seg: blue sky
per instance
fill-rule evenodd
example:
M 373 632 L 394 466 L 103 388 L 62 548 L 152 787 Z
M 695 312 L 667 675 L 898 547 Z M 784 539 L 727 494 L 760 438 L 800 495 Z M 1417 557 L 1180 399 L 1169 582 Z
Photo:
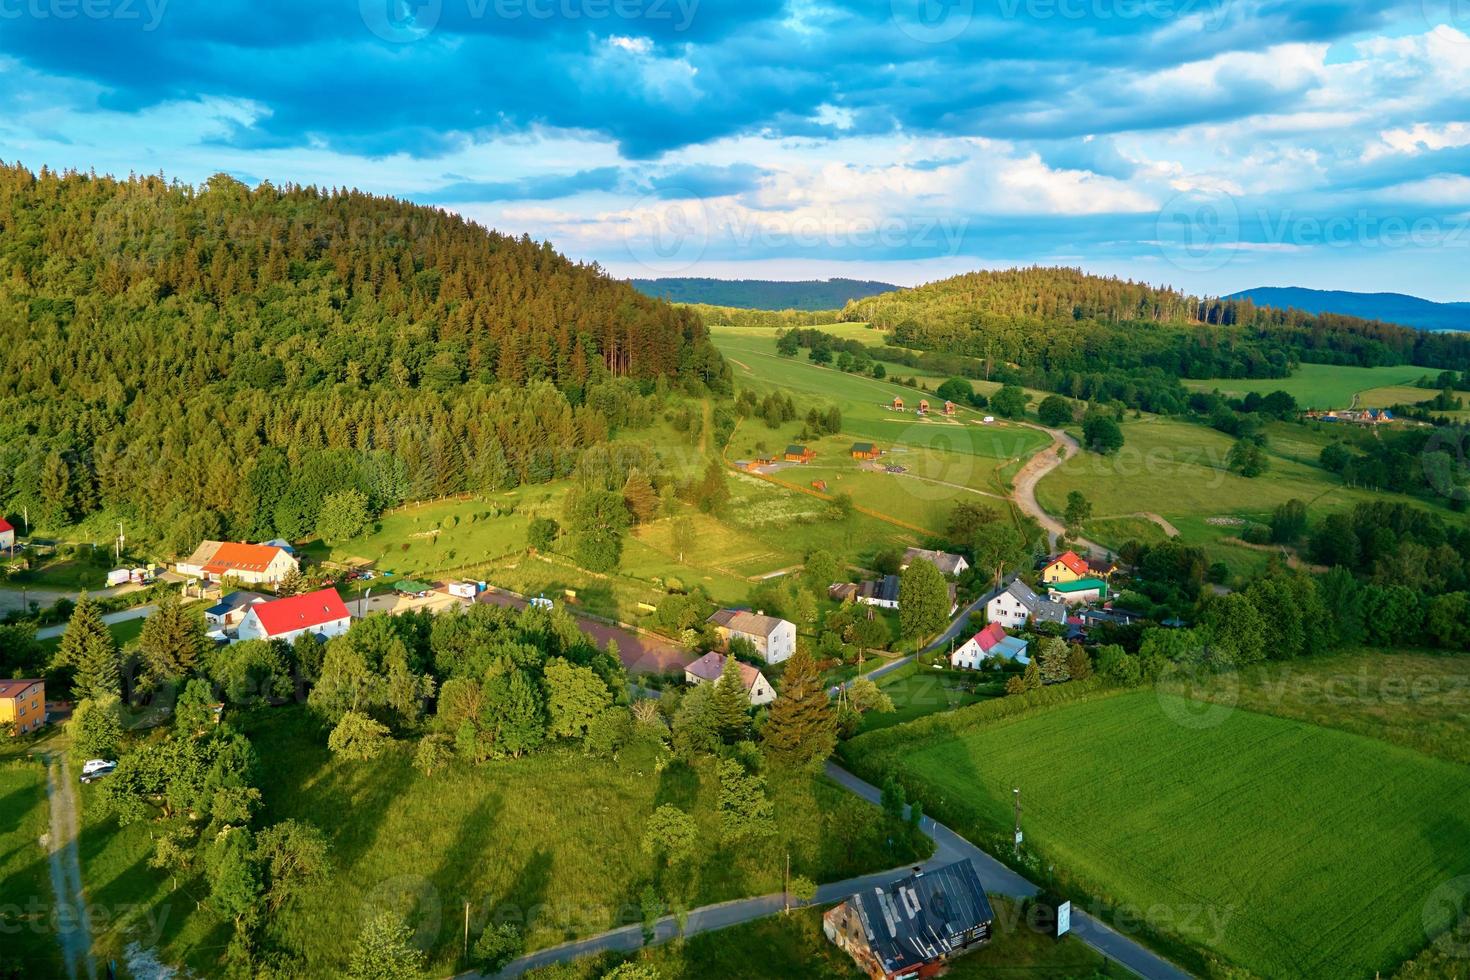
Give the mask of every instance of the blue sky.
M 1446 301 L 1470 298 L 1470 0 L 322 0 L 0 0 L 0 156 L 34 166 L 163 173 L 196 183 L 221 170 L 247 180 L 351 186 L 449 208 L 502 231 L 549 239 L 568 254 L 625 276 L 698 275 L 791 278 L 845 275 L 911 284 L 978 267 L 1060 263 L 1215 294 L 1267 283 L 1410 292 Z

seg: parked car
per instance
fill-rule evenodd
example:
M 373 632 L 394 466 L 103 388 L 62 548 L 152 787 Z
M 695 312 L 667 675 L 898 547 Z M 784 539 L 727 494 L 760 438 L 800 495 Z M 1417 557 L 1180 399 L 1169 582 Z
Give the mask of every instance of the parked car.
M 81 779 L 82 783 L 92 783 L 109 775 L 115 770 L 117 765 L 115 761 L 92 760 L 84 765 Z

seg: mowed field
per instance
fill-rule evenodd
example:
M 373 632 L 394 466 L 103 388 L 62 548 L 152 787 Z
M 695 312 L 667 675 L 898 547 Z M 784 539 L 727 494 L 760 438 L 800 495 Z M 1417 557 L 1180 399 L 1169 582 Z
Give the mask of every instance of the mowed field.
M 62 976 L 64 971 L 52 910 L 55 906 L 46 852 L 41 843 L 49 829 L 45 770 L 41 762 L 8 748 L 0 754 L 0 938 L 0 960 L 20 966 L 20 976 L 33 977 Z
M 1438 373 L 1430 369 L 1406 365 L 1402 366 L 1367 368 L 1312 364 L 1302 364 L 1290 377 L 1282 379 L 1226 379 L 1184 380 L 1183 385 L 1192 390 L 1209 392 L 1217 389 L 1227 396 L 1242 397 L 1253 392 L 1264 395 L 1276 391 L 1285 391 L 1294 396 L 1301 407 L 1323 409 L 1348 408 L 1355 394 L 1380 387 L 1409 384 L 1428 374 Z M 1432 390 L 1423 397 L 1433 397 Z
M 1152 692 L 1134 692 L 1065 706 L 1019 718 L 945 730 L 898 728 L 861 737 L 849 747 L 865 776 L 896 771 L 936 817 L 975 839 L 1007 832 L 1011 824 L 1011 788 L 1021 787 L 1027 843 L 1082 887 L 1155 918 L 1162 930 L 1193 945 L 1213 949 L 1262 976 L 1365 977 L 1397 965 L 1426 944 L 1425 902 L 1439 885 L 1470 871 L 1470 775 L 1464 768 L 1356 735 L 1247 711 L 1211 706 Z

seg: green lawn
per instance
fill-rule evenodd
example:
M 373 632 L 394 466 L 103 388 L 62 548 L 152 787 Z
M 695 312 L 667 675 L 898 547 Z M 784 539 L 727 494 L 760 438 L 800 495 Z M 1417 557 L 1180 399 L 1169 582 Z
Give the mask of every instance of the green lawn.
M 39 843 L 48 830 L 45 769 L 40 762 L 27 758 L 21 749 L 26 742 L 0 750 L 0 937 L 0 964 L 18 965 L 23 976 L 62 976 L 63 966 L 51 911 L 54 903 L 46 853 Z
M 1264 395 L 1279 390 L 1291 393 L 1302 407 L 1323 409 L 1348 408 L 1354 394 L 1375 388 L 1411 383 L 1425 375 L 1437 373 L 1428 369 L 1412 366 L 1362 368 L 1303 363 L 1290 377 L 1283 379 L 1231 379 L 1185 380 L 1184 385 L 1191 390 L 1206 391 L 1218 390 L 1228 396 L 1241 397 L 1253 392 Z M 1433 397 L 1432 390 L 1423 397 Z
M 340 975 L 365 915 L 380 907 L 392 908 L 414 925 L 416 941 L 429 951 L 436 976 L 457 970 L 465 902 L 471 903 L 471 937 L 493 915 L 521 920 L 531 949 L 602 931 L 637 915 L 638 894 L 649 879 L 649 862 L 638 846 L 647 816 L 666 801 L 691 810 L 709 846 L 698 863 L 694 901 L 701 904 L 779 890 L 784 856 L 789 850 L 793 872 L 827 881 L 902 864 L 919 856 L 902 840 L 890 846 L 877 822 L 877 810 L 823 781 L 809 795 L 787 787 L 774 792 L 780 833 L 764 844 L 733 849 L 718 846 L 717 786 L 710 768 L 670 763 L 656 770 L 652 758 L 626 751 L 615 764 L 587 757 L 578 748 L 551 749 L 527 758 L 474 767 L 457 764 L 428 781 L 410 766 L 411 746 L 405 745 L 372 763 L 334 762 L 305 710 L 293 707 L 234 715 L 251 736 L 263 763 L 264 824 L 291 817 L 308 820 L 329 833 L 336 870 L 330 882 L 308 892 L 281 920 L 283 942 L 305 950 L 312 976 Z M 90 896 L 102 905 L 137 903 L 144 910 L 169 909 L 160 947 L 165 959 L 209 974 L 227 936 L 219 921 L 194 906 L 201 884 L 187 879 L 176 894 L 167 879 L 145 867 L 157 827 L 146 823 L 123 828 L 89 817 L 83 830 L 82 855 Z M 125 944 L 126 936 L 111 928 L 98 937 L 100 947 L 111 954 Z
M 994 839 L 1012 826 L 1011 787 L 1021 787 L 1027 842 L 1067 880 L 1114 903 L 1170 912 L 1173 925 L 1159 924 L 1170 939 L 1217 951 L 1262 976 L 1345 977 L 1390 970 L 1425 944 L 1424 901 L 1438 885 L 1470 871 L 1470 775 L 1464 768 L 1364 737 L 1242 710 L 1206 710 L 1198 703 L 1144 691 L 1072 704 L 1008 720 L 988 720 L 983 705 L 935 726 L 935 719 L 858 738 L 843 753 L 870 779 L 896 771 L 935 816 L 975 840 Z
M 912 664 L 879 678 L 878 685 L 893 701 L 897 711 L 890 713 L 869 713 L 864 716 L 861 732 L 866 732 L 890 727 L 932 714 L 971 705 L 996 695 L 994 676 L 934 669 Z M 989 687 L 975 688 L 981 679 Z
M 655 968 L 661 980 L 743 980 L 747 978 L 805 978 L 809 980 L 860 980 L 863 976 L 849 956 L 824 938 L 821 919 L 823 908 L 805 909 L 691 937 L 683 945 L 667 944 L 633 954 L 605 954 L 526 973 L 527 980 L 596 980 L 619 963 L 631 960 Z M 946 976 L 955 980 L 1001 976 L 1066 978 L 1131 977 L 1131 973 L 1105 960 L 1079 940 L 1069 937 L 1059 942 L 1024 926 L 1017 905 L 992 895 L 997 925 L 993 941 L 952 961 Z

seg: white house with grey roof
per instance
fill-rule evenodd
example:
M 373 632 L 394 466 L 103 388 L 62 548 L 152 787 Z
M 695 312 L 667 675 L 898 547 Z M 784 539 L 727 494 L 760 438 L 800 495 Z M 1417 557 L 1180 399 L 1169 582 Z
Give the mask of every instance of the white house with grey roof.
M 794 654 L 796 643 L 796 629 L 794 624 L 786 620 L 741 610 L 722 609 L 713 614 L 708 620 L 715 628 L 727 648 L 731 639 L 738 636 L 747 640 L 753 645 L 757 654 L 768 663 L 774 664 L 782 662 Z
M 963 556 L 946 552 L 909 547 L 904 553 L 901 568 L 906 569 L 913 561 L 922 559 L 929 561 L 936 566 L 940 572 L 949 577 L 956 577 L 970 568 L 969 564 Z
M 1065 604 L 1043 599 L 1021 580 L 1017 579 L 1008 584 L 1007 588 L 988 602 L 986 608 L 988 623 L 998 623 L 1007 628 L 1017 628 L 1032 620 L 1039 622 L 1065 623 L 1067 614 Z

